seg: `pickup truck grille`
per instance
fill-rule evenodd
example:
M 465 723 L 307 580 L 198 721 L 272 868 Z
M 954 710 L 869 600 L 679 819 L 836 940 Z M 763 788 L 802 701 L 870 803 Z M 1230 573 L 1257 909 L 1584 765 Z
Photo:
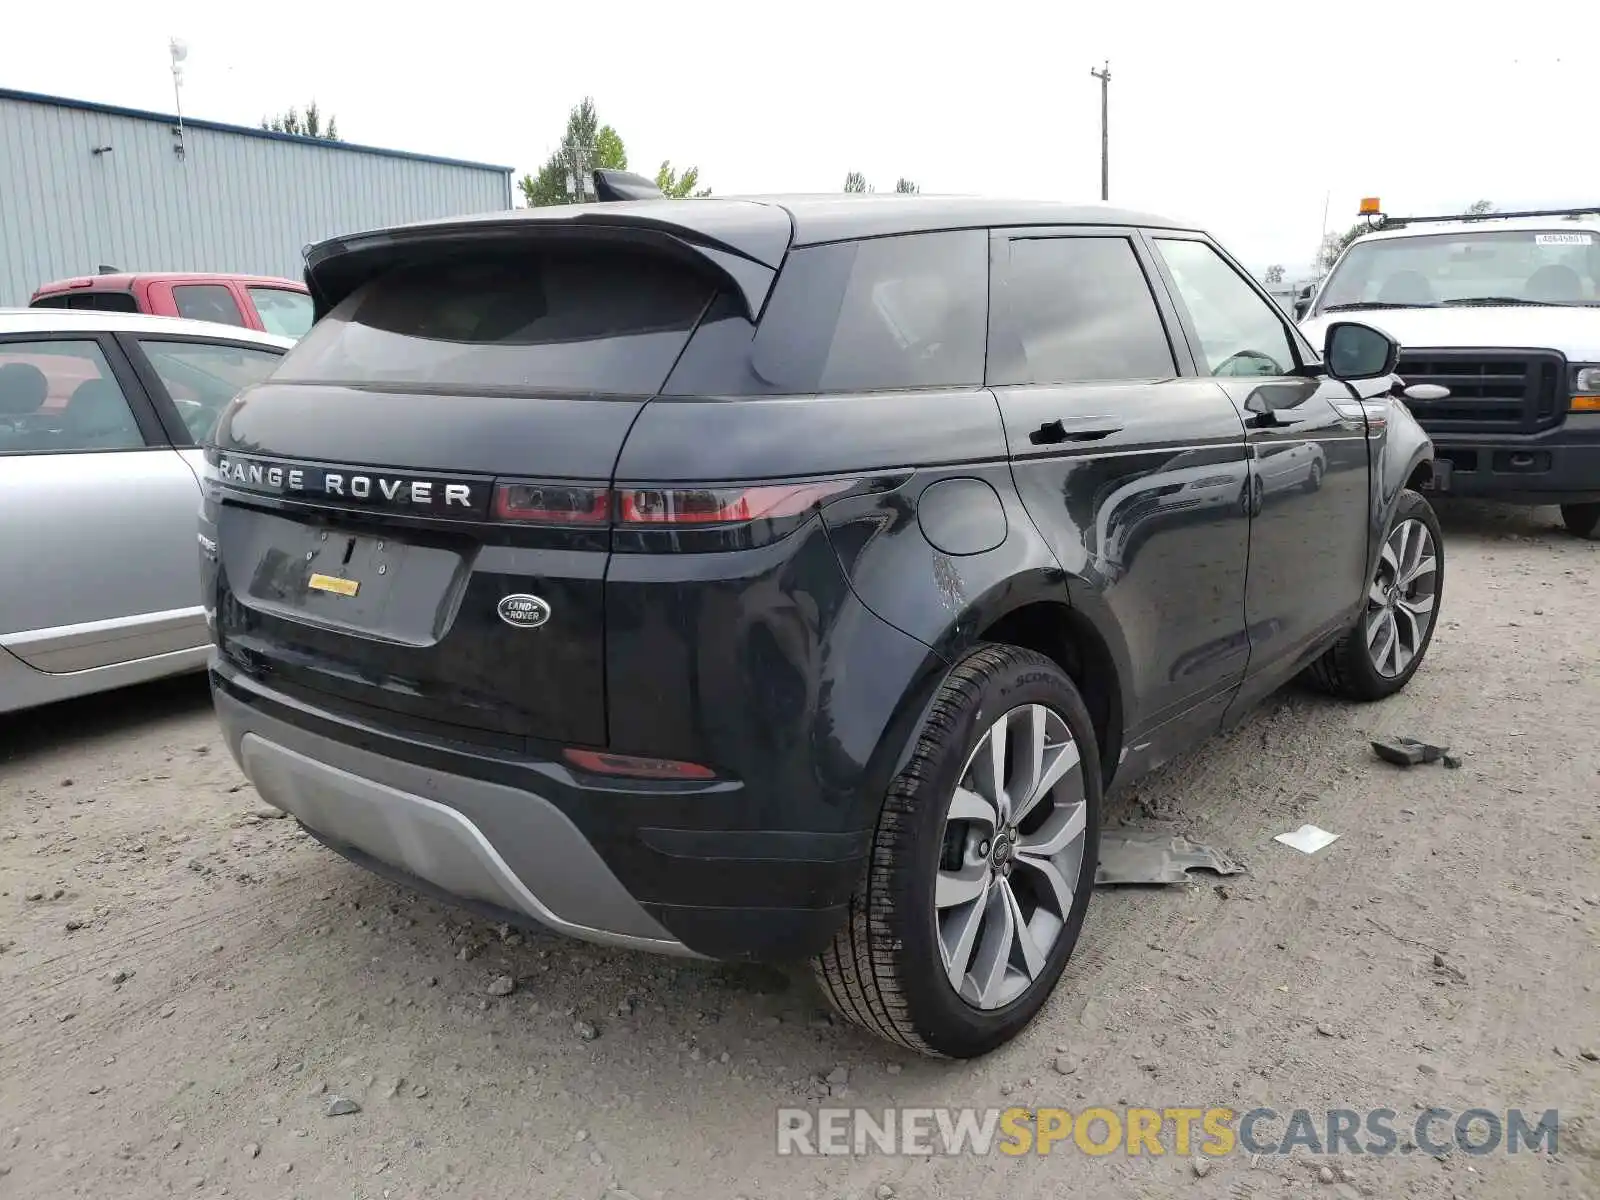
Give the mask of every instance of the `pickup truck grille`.
M 1402 351 L 1397 371 L 1407 384 L 1432 383 L 1450 388 L 1450 396 L 1440 401 L 1405 401 L 1420 424 L 1431 433 L 1503 432 L 1534 433 L 1559 423 L 1565 407 L 1566 360 L 1551 351 L 1419 349 Z

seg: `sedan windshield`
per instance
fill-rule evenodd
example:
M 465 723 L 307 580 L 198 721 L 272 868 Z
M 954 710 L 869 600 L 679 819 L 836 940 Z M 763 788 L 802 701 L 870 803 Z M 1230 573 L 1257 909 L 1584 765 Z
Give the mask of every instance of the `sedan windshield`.
M 1326 283 L 1318 307 L 1321 312 L 1342 307 L 1426 307 L 1476 303 L 1579 305 L 1600 303 L 1600 236 L 1584 230 L 1509 230 L 1488 228 L 1358 242 L 1351 246 Z

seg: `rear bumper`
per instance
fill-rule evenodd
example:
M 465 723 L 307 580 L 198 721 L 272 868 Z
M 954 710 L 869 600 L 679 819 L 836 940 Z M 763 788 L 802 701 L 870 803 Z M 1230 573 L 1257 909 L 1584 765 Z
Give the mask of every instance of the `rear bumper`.
M 1600 414 L 1570 414 L 1560 427 L 1532 436 L 1432 434 L 1438 464 L 1449 464 L 1446 471 L 1436 471 L 1434 490 L 1446 494 L 1487 498 L 1527 504 L 1561 504 L 1600 500 Z
M 217 712 L 230 749 L 264 800 L 296 816 L 319 840 L 363 866 L 508 922 L 540 925 L 590 941 L 675 954 L 778 962 L 805 957 L 822 950 L 840 924 L 870 844 L 870 831 L 851 833 L 736 829 L 719 819 L 730 805 L 749 801 L 739 783 L 689 784 L 584 779 L 563 765 L 378 727 L 279 693 L 216 657 L 210 675 Z

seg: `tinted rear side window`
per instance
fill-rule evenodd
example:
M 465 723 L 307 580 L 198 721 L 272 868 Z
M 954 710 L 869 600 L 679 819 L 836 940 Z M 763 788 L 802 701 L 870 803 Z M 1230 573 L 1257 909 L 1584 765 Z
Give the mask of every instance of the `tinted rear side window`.
M 285 381 L 366 382 L 647 396 L 658 391 L 713 294 L 711 283 L 671 262 L 635 253 L 589 251 L 465 258 L 397 268 L 362 286 L 315 325 L 286 358 L 275 378 Z
M 137 302 L 132 293 L 121 291 L 93 291 L 74 295 L 67 306 L 76 309 L 117 312 L 138 312 Z
M 1007 258 L 996 266 L 993 324 L 989 356 L 989 382 L 998 385 L 1055 384 L 1085 381 L 1165 378 L 1176 372 L 1173 354 L 1148 281 L 1127 237 L 1069 237 L 1013 239 Z
M 800 248 L 791 252 L 756 328 L 729 302 L 720 302 L 697 331 L 666 388 L 667 394 L 721 396 L 847 392 L 978 385 L 982 383 L 987 305 L 988 232 L 971 230 L 891 237 Z
M 121 291 L 86 291 L 73 293 L 57 293 L 40 297 L 32 302 L 30 307 L 46 307 L 121 312 L 137 312 L 137 303 L 132 293 Z

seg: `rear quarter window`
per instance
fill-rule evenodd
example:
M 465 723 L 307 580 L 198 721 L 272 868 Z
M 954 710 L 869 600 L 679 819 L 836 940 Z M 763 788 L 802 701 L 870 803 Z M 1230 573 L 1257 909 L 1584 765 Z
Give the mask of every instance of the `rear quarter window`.
M 730 299 L 720 300 L 694 335 L 665 390 L 667 394 L 721 396 L 855 392 L 980 385 L 983 380 L 987 309 L 988 231 L 966 230 L 870 239 L 799 248 L 791 252 L 757 327 L 740 314 Z
M 275 379 L 290 382 L 379 382 L 457 389 L 486 388 L 511 391 L 646 395 L 657 393 L 712 298 L 713 283 L 675 263 L 636 252 L 589 250 L 467 258 L 397 268 L 362 286 L 316 323 L 286 358 Z
M 92 291 L 87 291 L 49 294 L 33 300 L 29 307 L 39 307 L 118 312 L 138 312 L 138 306 L 134 296 L 126 291 Z

